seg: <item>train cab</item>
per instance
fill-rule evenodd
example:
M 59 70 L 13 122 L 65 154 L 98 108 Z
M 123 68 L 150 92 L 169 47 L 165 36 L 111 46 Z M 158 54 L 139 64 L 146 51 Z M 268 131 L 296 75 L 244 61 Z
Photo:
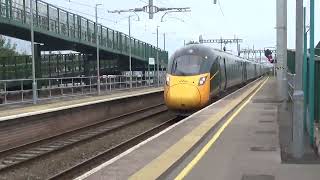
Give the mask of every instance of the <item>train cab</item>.
M 253 62 L 223 51 L 199 44 L 192 44 L 179 49 L 170 57 L 167 70 L 164 97 L 167 107 L 171 110 L 175 111 L 179 115 L 187 115 L 204 107 L 210 102 L 211 98 L 228 89 L 245 83 L 259 77 L 265 73 L 265 66 L 260 63 Z
M 214 58 L 210 52 L 210 49 L 204 47 L 199 45 L 190 45 L 185 47 L 173 54 L 169 61 L 167 71 L 165 88 L 164 99 L 165 97 L 165 102 L 169 109 L 177 111 L 180 113 L 187 112 L 199 109 L 205 106 L 209 103 L 210 97 L 210 82 L 213 78 L 210 73 Z

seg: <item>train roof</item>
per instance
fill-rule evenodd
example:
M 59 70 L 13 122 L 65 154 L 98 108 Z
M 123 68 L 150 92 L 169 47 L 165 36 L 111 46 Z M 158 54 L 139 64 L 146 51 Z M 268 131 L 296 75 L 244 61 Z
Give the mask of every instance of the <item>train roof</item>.
M 189 44 L 177 50 L 172 54 L 171 58 L 178 57 L 187 54 L 205 54 L 210 55 L 214 57 L 220 56 L 223 57 L 228 57 L 233 59 L 237 61 L 246 62 L 254 64 L 263 64 L 261 63 L 255 62 L 235 55 L 231 53 L 227 52 L 208 46 L 201 44 Z

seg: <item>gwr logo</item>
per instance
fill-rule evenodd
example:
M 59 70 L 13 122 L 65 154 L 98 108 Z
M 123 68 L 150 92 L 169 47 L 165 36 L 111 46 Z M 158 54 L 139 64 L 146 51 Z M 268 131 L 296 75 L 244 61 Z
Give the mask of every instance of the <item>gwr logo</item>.
M 179 80 L 179 83 L 187 83 L 189 81 L 183 80 Z

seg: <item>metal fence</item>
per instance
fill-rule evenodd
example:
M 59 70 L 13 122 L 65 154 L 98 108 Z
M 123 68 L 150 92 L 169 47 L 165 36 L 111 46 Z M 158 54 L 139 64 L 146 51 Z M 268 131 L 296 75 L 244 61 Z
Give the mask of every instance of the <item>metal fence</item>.
M 158 49 L 152 45 L 134 38 L 129 39 L 129 36 L 123 33 L 104 26 L 100 24 L 97 25 L 98 32 L 95 28 L 96 23 L 89 19 L 65 10 L 63 7 L 59 7 L 40 0 L 33 0 L 33 19 L 35 28 L 34 31 L 49 35 L 52 34 L 62 39 L 70 40 L 87 45 L 96 46 L 96 34 L 98 34 L 100 49 L 120 53 L 125 55 L 129 55 L 129 46 L 131 46 L 131 52 L 133 57 L 147 62 L 149 57 L 156 57 L 158 51 L 159 59 L 168 62 L 168 52 Z M 19 27 L 23 26 L 28 28 L 31 23 L 31 15 L 30 0 L 0 0 L 0 19 L 7 21 L 12 25 Z
M 91 76 L 89 77 L 73 77 L 51 78 L 37 78 L 36 81 L 38 86 L 37 88 L 38 100 L 45 100 L 73 96 L 89 95 L 93 95 L 97 94 L 97 76 Z M 32 102 L 32 79 L 15 79 L 13 80 L 0 80 L 0 99 L 1 105 L 24 103 Z M 111 93 L 115 91 L 120 91 L 130 89 L 130 77 L 122 75 L 103 75 L 100 79 L 100 88 L 102 94 L 106 94 Z M 158 85 L 157 77 L 150 73 L 150 75 L 146 74 L 143 76 L 132 76 L 132 88 L 155 87 Z M 160 75 L 159 84 L 162 86 L 164 83 L 164 72 L 161 72 Z
M 306 89 L 304 89 L 304 98 L 305 102 L 304 103 L 304 113 L 305 117 L 304 118 L 304 125 L 306 129 L 309 134 L 311 141 L 314 139 L 319 139 L 315 141 L 317 142 L 316 143 L 320 144 L 320 122 L 320 77 L 320 56 L 316 55 L 315 56 L 315 76 L 314 93 L 315 91 L 314 97 L 312 97 L 314 100 L 314 120 L 310 120 L 310 106 L 309 102 L 310 98 L 309 90 L 310 86 L 309 77 L 310 79 L 309 70 L 309 57 L 307 60 L 307 73 L 305 74 L 304 75 L 307 80 L 306 85 Z M 290 113 L 294 113 L 292 107 L 290 110 L 290 108 L 293 104 L 293 98 L 295 74 L 295 51 L 293 50 L 288 50 L 287 59 L 288 70 L 287 74 L 288 86 L 289 104 L 288 102 L 289 107 L 288 107 Z M 311 129 L 315 130 L 313 134 L 311 130 Z
M 288 88 L 288 94 L 290 98 L 289 100 L 292 102 L 293 100 L 294 86 L 295 78 L 295 74 L 293 74 L 289 72 L 287 72 L 287 76 Z

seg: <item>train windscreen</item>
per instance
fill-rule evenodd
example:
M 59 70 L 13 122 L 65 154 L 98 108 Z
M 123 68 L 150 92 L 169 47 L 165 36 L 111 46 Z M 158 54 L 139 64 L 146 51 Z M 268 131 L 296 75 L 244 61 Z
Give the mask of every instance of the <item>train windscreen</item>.
M 184 55 L 186 56 L 182 56 L 178 57 L 172 61 L 171 74 L 174 75 L 180 76 L 195 75 L 202 73 L 204 73 L 204 72 L 206 68 L 203 67 L 205 59 L 202 57 L 194 55 Z

